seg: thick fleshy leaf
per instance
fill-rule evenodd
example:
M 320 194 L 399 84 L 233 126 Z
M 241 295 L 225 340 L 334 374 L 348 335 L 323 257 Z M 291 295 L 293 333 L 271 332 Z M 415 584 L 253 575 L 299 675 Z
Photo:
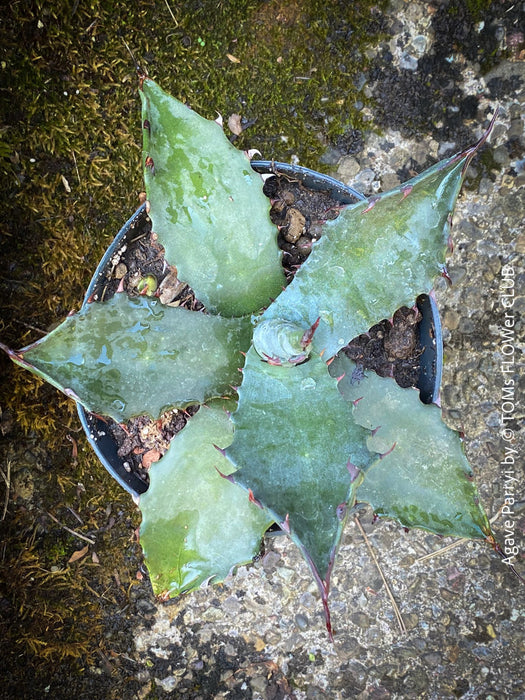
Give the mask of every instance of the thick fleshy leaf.
M 227 413 L 220 408 L 203 406 L 174 439 L 164 457 L 150 469 L 150 489 L 139 498 L 142 517 L 140 537 L 155 594 L 163 596 L 176 595 L 196 588 L 209 578 L 214 582 L 221 582 L 235 566 L 248 562 L 259 552 L 262 536 L 273 520 L 267 513 L 250 501 L 246 492 L 222 476 L 231 472 L 232 465 L 215 447 L 225 448 L 232 441 L 233 427 Z
M 177 266 L 179 278 L 190 285 L 209 311 L 228 316 L 238 316 L 258 311 L 279 294 L 284 283 L 277 240 L 277 231 L 269 217 L 269 203 L 262 191 L 262 178 L 251 169 L 247 156 L 232 146 L 217 123 L 205 119 L 165 92 L 151 80 L 145 78 L 141 90 L 144 142 L 144 174 L 153 227 L 166 251 L 166 258 Z
M 170 407 L 182 407 L 232 393 L 231 384 L 238 383 L 240 376 L 237 370 L 242 361 L 241 351 L 245 351 L 249 345 L 252 331 L 249 319 L 229 319 L 166 306 L 144 297 L 129 298 L 123 294 L 117 294 L 109 302 L 88 304 L 79 313 L 69 317 L 59 326 L 38 342 L 16 353 L 9 351 L 13 360 L 42 377 L 93 412 L 109 416 L 120 422 L 135 415 L 148 414 L 154 419 Z
M 247 355 L 239 397 L 238 409 L 233 417 L 235 427 L 234 440 L 225 453 L 239 469 L 234 475 L 235 481 L 245 487 L 270 512 L 272 516 L 300 547 L 320 585 L 327 584 L 353 487 L 357 481 L 358 469 L 366 467 L 370 457 L 364 445 L 367 433 L 352 420 L 352 407 L 344 401 L 337 389 L 337 382 L 329 375 L 326 365 L 319 356 L 312 356 L 309 361 L 297 366 L 276 366 L 263 361 L 252 347 Z
M 372 431 L 367 441 L 368 449 L 383 456 L 375 461 L 367 470 L 357 493 L 358 500 L 370 503 L 377 515 L 393 517 L 404 526 L 421 528 L 442 535 L 452 535 L 470 538 L 485 538 L 491 534 L 490 525 L 486 515 L 481 507 L 471 468 L 466 458 L 459 435 L 443 423 L 440 408 L 433 404 L 422 404 L 417 390 L 400 388 L 392 378 L 382 378 L 370 371 L 364 376 L 348 358 L 341 353 L 330 366 L 331 373 L 346 373 L 338 386 L 343 396 L 350 402 L 355 402 L 354 417 L 356 422 Z
M 396 189 L 348 207 L 342 211 L 337 219 L 326 223 L 321 240 L 314 245 L 311 255 L 298 272 L 292 282 L 264 314 L 265 319 L 275 318 L 312 325 L 319 316 L 321 321 L 313 340 L 313 348 L 319 352 L 324 348 L 327 360 L 354 337 L 364 332 L 380 319 L 390 317 L 399 306 L 412 305 L 417 295 L 429 292 L 436 276 L 442 271 L 450 232 L 449 221 L 469 162 L 477 147 L 439 163 Z

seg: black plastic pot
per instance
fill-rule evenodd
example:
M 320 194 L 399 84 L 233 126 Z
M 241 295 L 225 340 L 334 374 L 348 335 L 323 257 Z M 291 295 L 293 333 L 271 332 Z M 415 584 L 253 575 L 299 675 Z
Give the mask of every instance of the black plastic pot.
M 432 296 L 421 295 L 415 300 L 422 315 L 422 320 L 419 324 L 420 373 L 417 386 L 420 392 L 420 397 L 423 403 L 438 403 L 442 368 L 442 338 L 440 318 L 436 303 Z M 89 442 L 103 465 L 119 484 L 135 498 L 146 491 L 148 486 L 127 464 L 126 460 L 118 455 L 118 445 L 109 431 L 105 420 L 86 411 L 83 406 L 77 404 L 78 413 Z M 280 174 L 299 180 L 308 188 L 320 191 L 328 191 L 332 198 L 344 204 L 349 204 L 366 199 L 361 193 L 330 177 L 302 167 L 270 161 L 251 161 L 252 168 L 262 174 Z M 97 268 L 85 295 L 84 306 L 96 293 L 100 297 L 108 280 L 107 273 L 112 267 L 112 261 L 122 248 L 136 237 L 136 231 L 140 229 L 147 215 L 143 204 L 123 226 L 101 260 Z
M 439 395 L 442 375 L 443 361 L 443 342 L 441 324 L 439 312 L 435 299 L 432 295 L 423 294 L 418 297 L 416 302 L 422 316 L 418 329 L 419 333 L 418 343 L 422 353 L 420 359 L 420 372 L 417 386 L 420 392 L 420 399 L 424 404 L 439 403 Z

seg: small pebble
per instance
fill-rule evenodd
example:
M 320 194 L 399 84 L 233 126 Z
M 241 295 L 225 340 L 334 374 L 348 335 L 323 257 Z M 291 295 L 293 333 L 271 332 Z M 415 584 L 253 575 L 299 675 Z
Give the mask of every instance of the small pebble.
M 295 622 L 297 626 L 300 630 L 306 630 L 309 626 L 309 621 L 306 615 L 299 613 L 295 615 Z
M 401 69 L 412 71 L 416 71 L 418 67 L 418 62 L 417 58 L 406 52 L 404 52 L 401 57 L 399 63 Z
M 127 272 L 127 268 L 125 264 L 123 263 L 119 263 L 116 267 L 114 273 L 114 277 L 117 279 L 121 279 L 125 276 Z
M 287 213 L 286 218 L 287 224 L 287 228 L 284 234 L 286 241 L 294 244 L 300 237 L 305 229 L 306 220 L 304 215 L 295 208 L 290 208 Z

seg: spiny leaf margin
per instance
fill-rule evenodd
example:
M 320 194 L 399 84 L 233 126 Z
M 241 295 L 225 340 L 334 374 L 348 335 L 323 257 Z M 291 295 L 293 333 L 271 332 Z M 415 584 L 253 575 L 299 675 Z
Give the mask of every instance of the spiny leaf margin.
M 154 81 L 144 78 L 140 92 L 143 122 L 143 169 L 153 228 L 165 250 L 167 260 L 176 264 L 180 279 L 188 283 L 209 312 L 230 316 L 239 316 L 258 311 L 279 294 L 285 282 L 280 260 L 281 254 L 277 244 L 277 228 L 270 222 L 268 200 L 262 191 L 262 178 L 252 170 L 246 155 L 232 146 L 217 123 L 206 119 L 163 91 Z
M 440 162 L 399 187 L 344 208 L 336 219 L 325 223 L 322 238 L 314 244 L 311 255 L 298 271 L 291 283 L 262 315 L 264 319 L 280 318 L 310 326 L 319 316 L 321 320 L 313 341 L 313 349 L 325 353 L 326 359 L 332 357 L 354 337 L 367 331 L 378 319 L 391 317 L 395 310 L 404 305 L 412 305 L 416 297 L 431 290 L 435 277 L 444 271 L 445 254 L 450 238 L 450 220 L 469 162 L 486 137 L 485 134 L 474 147 Z
M 237 468 L 232 479 L 250 492 L 252 498 L 262 506 L 300 548 L 312 571 L 325 601 L 328 589 L 330 574 L 348 508 L 351 504 L 359 471 L 368 465 L 371 457 L 365 447 L 366 432 L 353 421 L 351 407 L 342 398 L 321 357 L 312 355 L 308 362 L 293 367 L 273 365 L 262 361 L 252 346 L 247 355 L 239 397 L 238 409 L 232 416 L 235 429 L 233 442 L 225 454 Z
M 89 411 L 109 416 L 119 423 L 136 415 L 149 414 L 154 419 L 169 408 L 186 406 L 233 393 L 232 384 L 238 381 L 238 367 L 242 362 L 241 352 L 249 347 L 252 332 L 250 318 L 224 318 L 164 305 L 154 299 L 117 294 L 107 302 L 86 304 L 77 314 L 71 316 L 42 339 L 18 352 L 8 351 L 14 361 L 40 376 L 80 403 Z
M 358 500 L 369 503 L 378 515 L 393 518 L 406 527 L 416 527 L 441 535 L 486 540 L 492 533 L 486 514 L 481 507 L 471 468 L 467 459 L 458 433 L 447 427 L 442 420 L 441 409 L 433 404 L 423 404 L 416 389 L 399 387 L 393 379 L 380 377 L 371 371 L 363 374 L 349 358 L 341 352 L 329 367 L 332 374 L 345 373 L 338 385 L 340 392 L 354 407 L 353 417 L 358 424 L 372 431 L 367 439 L 367 447 L 371 452 L 382 455 L 368 467 L 357 493 Z
M 225 449 L 232 441 L 233 427 L 226 411 L 212 404 L 201 408 L 174 438 L 167 453 L 150 469 L 150 486 L 140 499 L 141 518 L 140 537 L 155 594 L 164 598 L 181 594 L 195 589 L 208 579 L 216 583 L 224 580 L 236 566 L 250 562 L 259 551 L 263 534 L 273 522 L 269 514 L 251 503 L 246 492 L 222 476 L 231 474 L 232 465 L 216 448 Z

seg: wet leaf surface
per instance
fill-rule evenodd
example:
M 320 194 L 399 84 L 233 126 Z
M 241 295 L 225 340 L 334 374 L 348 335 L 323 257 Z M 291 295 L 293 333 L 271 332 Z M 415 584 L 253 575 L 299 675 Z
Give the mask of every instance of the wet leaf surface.
M 179 278 L 189 284 L 209 311 L 229 316 L 238 316 L 257 311 L 278 295 L 284 283 L 277 240 L 277 232 L 269 217 L 269 203 L 262 191 L 262 180 L 251 168 L 247 156 L 232 146 L 219 125 L 204 118 L 164 92 L 153 81 L 145 79 L 142 87 L 144 154 L 144 173 L 153 227 L 165 249 L 167 260 L 177 265 Z
M 366 467 L 370 458 L 365 447 L 366 432 L 353 422 L 351 406 L 343 400 L 337 389 L 337 383 L 328 373 L 325 362 L 318 356 L 296 367 L 275 366 L 262 361 L 252 348 L 248 354 L 239 391 L 239 406 L 233 417 L 235 429 L 233 443 L 225 452 L 239 470 L 234 475 L 235 481 L 250 490 L 256 500 L 261 502 L 283 529 L 287 529 L 318 577 L 323 580 L 327 577 L 341 533 L 344 520 L 338 508 L 346 509 L 357 472 L 346 467 L 349 460 L 357 469 Z
M 313 342 L 318 352 L 325 350 L 327 359 L 355 337 L 383 318 L 390 318 L 399 306 L 411 305 L 418 294 L 429 292 L 436 276 L 442 271 L 450 229 L 448 219 L 454 207 L 463 179 L 465 167 L 474 152 L 472 148 L 464 153 L 439 163 L 396 189 L 348 207 L 333 221 L 326 222 L 323 236 L 313 247 L 312 252 L 290 284 L 264 314 L 264 318 L 282 318 L 311 325 L 320 316 L 321 322 Z
M 360 425 L 371 431 L 366 443 L 370 451 L 380 455 L 367 470 L 357 493 L 358 500 L 368 502 L 377 514 L 394 518 L 404 526 L 422 528 L 438 534 L 470 538 L 486 538 L 491 532 L 490 524 L 481 505 L 472 470 L 465 455 L 463 446 L 458 433 L 447 427 L 442 420 L 440 408 L 433 404 L 422 404 L 417 390 L 400 388 L 391 378 L 378 377 L 374 372 L 356 373 L 356 365 L 342 354 L 330 366 L 331 374 L 346 373 L 338 386 L 346 401 L 355 402 L 353 418 Z
M 140 532 L 140 537 L 155 594 L 176 595 L 197 587 L 209 578 L 214 582 L 222 581 L 235 566 L 250 561 L 259 551 L 263 534 L 273 521 L 271 517 L 250 501 L 245 491 L 222 476 L 232 472 L 231 464 L 215 447 L 226 448 L 232 440 L 233 427 L 227 414 L 221 407 L 203 407 L 174 439 L 166 455 L 152 467 L 150 474 L 150 488 L 139 500 L 143 516 Z
M 143 297 L 128 298 L 125 294 L 116 294 L 109 302 L 88 304 L 78 314 L 69 317 L 57 328 L 36 344 L 23 351 L 22 363 L 30 363 L 34 371 L 71 396 L 76 397 L 88 410 L 111 417 L 118 422 L 145 413 L 155 418 L 170 407 L 183 407 L 231 392 L 231 383 L 238 381 L 238 366 L 242 357 L 240 352 L 250 345 L 251 325 L 248 319 L 229 319 L 162 305 L 156 300 Z

